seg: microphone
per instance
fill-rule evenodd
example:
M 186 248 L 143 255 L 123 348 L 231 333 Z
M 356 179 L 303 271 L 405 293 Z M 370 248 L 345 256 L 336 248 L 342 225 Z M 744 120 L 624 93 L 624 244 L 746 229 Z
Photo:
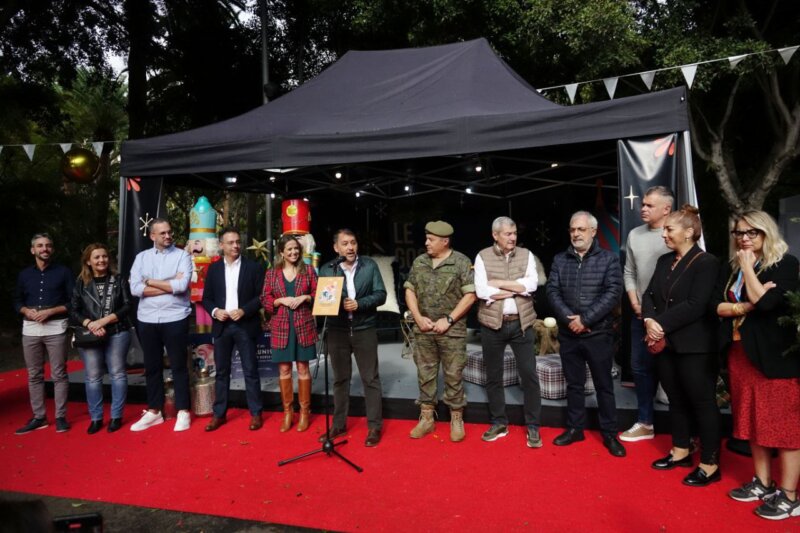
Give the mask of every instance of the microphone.
M 346 262 L 346 257 L 342 256 L 339 256 L 331 262 L 333 268 L 335 268 L 345 262 Z

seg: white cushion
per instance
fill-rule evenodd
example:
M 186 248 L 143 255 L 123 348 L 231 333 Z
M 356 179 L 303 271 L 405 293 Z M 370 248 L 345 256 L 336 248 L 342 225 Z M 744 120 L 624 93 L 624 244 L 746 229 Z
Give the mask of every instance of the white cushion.
M 392 268 L 392 264 L 396 258 L 389 256 L 370 256 L 377 264 L 387 293 L 387 297 L 384 304 L 377 308 L 378 311 L 385 311 L 399 314 L 400 311 L 396 296 L 396 290 L 394 273 Z

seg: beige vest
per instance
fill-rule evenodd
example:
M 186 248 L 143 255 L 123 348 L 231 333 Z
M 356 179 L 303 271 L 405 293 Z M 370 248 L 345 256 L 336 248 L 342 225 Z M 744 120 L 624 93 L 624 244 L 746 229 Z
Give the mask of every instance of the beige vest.
M 493 246 L 482 250 L 479 254 L 484 264 L 487 275 L 487 280 L 499 279 L 504 280 L 515 280 L 525 277 L 528 265 L 529 250 L 518 246 L 509 257 L 508 262 L 498 248 Z M 502 299 L 489 306 L 484 299 L 479 301 L 478 319 L 481 324 L 493 330 L 498 330 L 502 327 L 503 313 Z M 514 298 L 520 317 L 522 332 L 532 326 L 536 318 L 532 296 L 515 296 Z

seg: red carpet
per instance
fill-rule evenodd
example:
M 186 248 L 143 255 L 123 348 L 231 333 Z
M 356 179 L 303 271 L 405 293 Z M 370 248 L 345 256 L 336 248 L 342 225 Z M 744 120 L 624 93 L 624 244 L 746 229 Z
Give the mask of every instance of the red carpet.
M 211 435 L 202 431 L 207 419 L 197 419 L 189 432 L 173 433 L 171 421 L 141 433 L 129 432 L 129 424 L 137 418 L 142 406 L 128 406 L 123 431 L 87 436 L 88 416 L 83 403 L 71 403 L 68 409 L 73 431 L 57 435 L 53 426 L 20 437 L 12 433 L 29 418 L 25 370 L 0 374 L 0 451 L 0 489 L 234 517 L 334 530 L 361 531 L 527 530 L 538 531 L 800 531 L 800 518 L 775 523 L 755 517 L 752 504 L 733 502 L 725 492 L 751 477 L 750 459 L 723 452 L 723 482 L 703 489 L 685 487 L 679 482 L 688 470 L 653 471 L 648 464 L 669 449 L 667 436 L 628 446 L 628 458 L 612 458 L 602 446 L 597 432 L 588 433 L 587 441 L 560 449 L 549 443 L 561 430 L 543 428 L 545 447 L 534 451 L 525 447 L 523 428 L 513 427 L 508 437 L 489 444 L 479 440 L 485 426 L 467 425 L 467 440 L 458 444 L 449 443 L 449 424 L 439 422 L 436 433 L 417 442 L 407 437 L 412 421 L 386 420 L 384 439 L 377 448 L 365 449 L 366 424 L 363 418 L 350 419 L 350 442 L 336 449 L 365 469 L 361 475 L 337 458 L 320 454 L 280 468 L 277 461 L 318 447 L 317 438 L 324 428 L 324 417 L 315 415 L 309 432 L 280 434 L 278 413 L 267 413 L 264 429 L 250 433 L 246 427 L 249 418 L 243 410 L 231 411 L 228 424 Z M 52 418 L 52 402 L 48 402 L 48 416 Z

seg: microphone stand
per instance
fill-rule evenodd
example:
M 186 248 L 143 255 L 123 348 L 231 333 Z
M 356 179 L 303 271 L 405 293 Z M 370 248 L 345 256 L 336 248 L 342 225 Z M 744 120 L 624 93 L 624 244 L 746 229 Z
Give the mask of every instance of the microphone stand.
M 324 370 L 325 392 L 325 438 L 320 449 L 310 451 L 278 462 L 278 466 L 282 466 L 290 463 L 319 453 L 323 453 L 330 457 L 334 455 L 355 469 L 357 472 L 362 473 L 363 469 L 345 457 L 334 448 L 347 443 L 347 439 L 336 442 L 330 439 L 330 405 L 329 382 L 329 357 L 327 341 L 327 326 L 328 316 L 325 316 L 320 336 L 318 353 L 324 355 L 325 359 Z

